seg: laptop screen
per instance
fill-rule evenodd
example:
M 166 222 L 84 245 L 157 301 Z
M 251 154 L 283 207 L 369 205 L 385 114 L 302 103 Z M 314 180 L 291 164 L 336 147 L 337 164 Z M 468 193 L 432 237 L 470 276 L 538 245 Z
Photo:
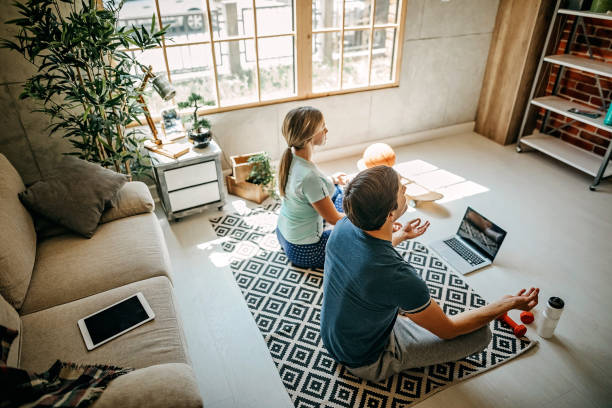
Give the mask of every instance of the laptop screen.
M 506 235 L 505 231 L 472 209 L 469 206 L 458 229 L 457 235 L 474 247 L 483 255 L 492 261 L 495 257 Z

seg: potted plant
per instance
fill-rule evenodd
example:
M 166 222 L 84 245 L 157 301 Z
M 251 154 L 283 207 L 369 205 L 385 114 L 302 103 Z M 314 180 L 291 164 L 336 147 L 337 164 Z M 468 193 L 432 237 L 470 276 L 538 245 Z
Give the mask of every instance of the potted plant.
M 193 112 L 187 121 L 191 123 L 188 133 L 188 138 L 194 142 L 195 147 L 202 148 L 207 147 L 212 137 L 212 132 L 210 128 L 210 123 L 207 119 L 198 116 L 198 109 L 204 106 L 214 105 L 214 101 L 205 101 L 202 96 L 195 93 L 191 93 L 186 101 L 180 102 L 178 104 L 179 109 L 193 108 Z
M 271 165 L 269 155 L 265 152 L 248 155 L 238 156 L 243 158 L 248 157 L 245 164 L 250 165 L 250 172 L 244 181 L 238 181 L 236 172 L 232 175 L 227 175 L 227 184 L 229 192 L 257 203 L 261 203 L 268 197 L 279 198 L 276 189 L 275 176 L 274 169 Z
M 274 168 L 271 166 L 269 154 L 265 152 L 253 155 L 247 161 L 253 166 L 248 179 L 247 182 L 261 186 L 267 194 L 275 198 L 277 198 Z
M 15 38 L 1 40 L 0 46 L 18 52 L 39 70 L 25 82 L 20 99 L 31 98 L 40 101 L 41 107 L 35 111 L 47 114 L 50 118 L 50 136 L 58 132 L 72 144 L 76 151 L 68 153 L 130 175 L 145 173 L 151 168 L 140 149 L 144 138 L 140 130 L 133 128 L 126 131 L 128 123 L 139 122 L 143 109 L 140 98 L 144 91 L 141 87 L 142 77 L 133 74 L 148 69 L 134 56 L 122 50 L 130 48 L 147 49 L 160 46 L 165 30 L 157 30 L 154 14 L 149 28 L 144 26 L 118 27 L 118 13 L 124 1 L 106 0 L 102 9 L 97 0 L 86 0 L 76 3 L 63 0 L 28 0 L 22 3 L 14 3 L 21 17 L 5 23 L 17 26 L 18 31 Z

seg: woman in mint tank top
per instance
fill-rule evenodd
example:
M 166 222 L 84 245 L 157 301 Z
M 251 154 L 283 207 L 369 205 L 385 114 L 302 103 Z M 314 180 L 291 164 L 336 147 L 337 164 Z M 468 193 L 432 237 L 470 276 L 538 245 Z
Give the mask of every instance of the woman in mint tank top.
M 338 173 L 331 177 L 326 177 L 311 160 L 314 146 L 325 144 L 328 131 L 322 114 L 318 109 L 311 107 L 298 107 L 288 113 L 283 121 L 282 133 L 288 145 L 282 157 L 279 167 L 279 188 L 282 201 L 276 233 L 280 243 L 290 261 L 296 266 L 307 268 L 322 268 L 325 260 L 325 246 L 331 230 L 323 231 L 324 221 L 333 225 L 344 216 L 342 209 L 342 192 L 338 186 L 346 183 L 346 174 Z

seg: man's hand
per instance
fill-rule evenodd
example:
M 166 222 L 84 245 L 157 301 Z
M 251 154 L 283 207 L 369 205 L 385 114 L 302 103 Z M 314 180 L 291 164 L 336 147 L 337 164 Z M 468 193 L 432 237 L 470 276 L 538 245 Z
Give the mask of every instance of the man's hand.
M 425 233 L 429 226 L 430 226 L 430 222 L 428 221 L 421 225 L 421 218 L 417 218 L 410 221 L 404 227 L 399 223 L 394 223 L 393 228 L 392 244 L 395 246 L 404 241 L 408 239 L 412 239 L 420 236 Z
M 340 185 L 344 185 L 347 183 L 348 177 L 345 173 L 341 172 L 339 172 L 332 175 L 332 180 L 334 184 Z
M 496 301 L 478 308 L 469 310 L 450 316 L 445 314 L 436 301 L 432 299 L 429 306 L 425 309 L 417 313 L 405 315 L 417 324 L 443 339 L 450 339 L 463 334 L 469 333 L 482 327 L 496 318 L 513 309 L 529 310 L 536 306 L 538 302 L 539 288 L 532 288 L 528 291 L 522 289 L 515 295 L 507 295 Z
M 528 292 L 526 289 L 522 289 L 515 295 L 506 295 L 502 298 L 510 303 L 512 309 L 517 309 L 521 310 L 528 311 L 535 307 L 538 303 L 539 288 L 531 287 Z

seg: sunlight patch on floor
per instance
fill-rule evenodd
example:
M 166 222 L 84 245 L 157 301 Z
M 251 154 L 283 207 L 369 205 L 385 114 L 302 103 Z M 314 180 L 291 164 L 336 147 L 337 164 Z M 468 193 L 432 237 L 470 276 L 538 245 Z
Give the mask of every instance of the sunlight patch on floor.
M 214 265 L 218 267 L 226 266 L 235 260 L 242 260 L 251 258 L 257 254 L 259 250 L 259 246 L 251 241 L 238 241 L 231 252 L 227 252 L 219 247 L 209 255 L 209 258 Z
M 231 262 L 231 254 L 226 252 L 214 252 L 209 255 L 209 257 L 210 261 L 217 267 L 221 267 L 228 266 Z
M 404 178 L 412 181 L 412 183 L 407 181 L 403 182 L 406 186 L 406 194 L 413 197 L 418 196 L 433 191 L 440 193 L 445 196 L 435 202 L 441 204 L 488 191 L 490 189 L 473 181 L 467 180 L 463 177 L 435 166 L 422 160 L 413 160 L 396 164 L 394 167 Z M 417 211 L 409 207 L 409 212 Z
M 251 227 L 255 227 L 259 228 L 262 232 L 270 232 L 275 230 L 277 225 L 278 215 L 268 212 L 265 213 L 263 213 L 252 215 L 247 215 L 242 217 L 242 221 L 246 224 Z
M 222 244 L 230 239 L 230 237 L 222 237 L 214 240 L 212 240 L 199 244 L 196 246 L 198 249 L 205 250 L 211 249 L 214 247 Z
M 470 181 L 465 181 L 436 190 L 445 196 L 443 199 L 436 201 L 439 203 L 444 203 L 456 200 L 462 198 L 482 193 L 489 191 L 488 188 L 477 183 Z
M 232 262 L 251 258 L 259 254 L 263 251 L 267 251 L 271 252 L 280 250 L 280 245 L 277 239 L 275 230 L 277 224 L 278 216 L 270 211 L 266 211 L 248 215 L 254 211 L 250 209 L 246 207 L 240 207 L 243 211 L 243 215 L 240 219 L 239 223 L 258 228 L 256 232 L 251 232 L 249 236 L 227 236 L 199 244 L 197 248 L 204 251 L 212 251 L 209 255 L 210 260 L 216 267 L 227 266 Z M 223 243 L 229 242 L 231 238 L 239 240 L 229 253 L 222 248 Z M 233 245 L 231 242 L 227 245 Z
M 465 178 L 459 176 L 445 170 L 440 169 L 417 175 L 409 177 L 415 182 L 430 190 L 434 190 L 435 191 L 440 188 L 459 183 L 465 181 Z
M 413 160 L 396 164 L 392 167 L 402 175 L 415 175 L 430 172 L 438 169 L 437 167 L 429 163 L 422 160 Z
M 245 201 L 240 199 L 236 199 L 230 203 L 234 208 L 235 212 L 240 213 L 238 214 L 243 214 L 247 213 L 251 211 L 248 207 L 246 202 Z

